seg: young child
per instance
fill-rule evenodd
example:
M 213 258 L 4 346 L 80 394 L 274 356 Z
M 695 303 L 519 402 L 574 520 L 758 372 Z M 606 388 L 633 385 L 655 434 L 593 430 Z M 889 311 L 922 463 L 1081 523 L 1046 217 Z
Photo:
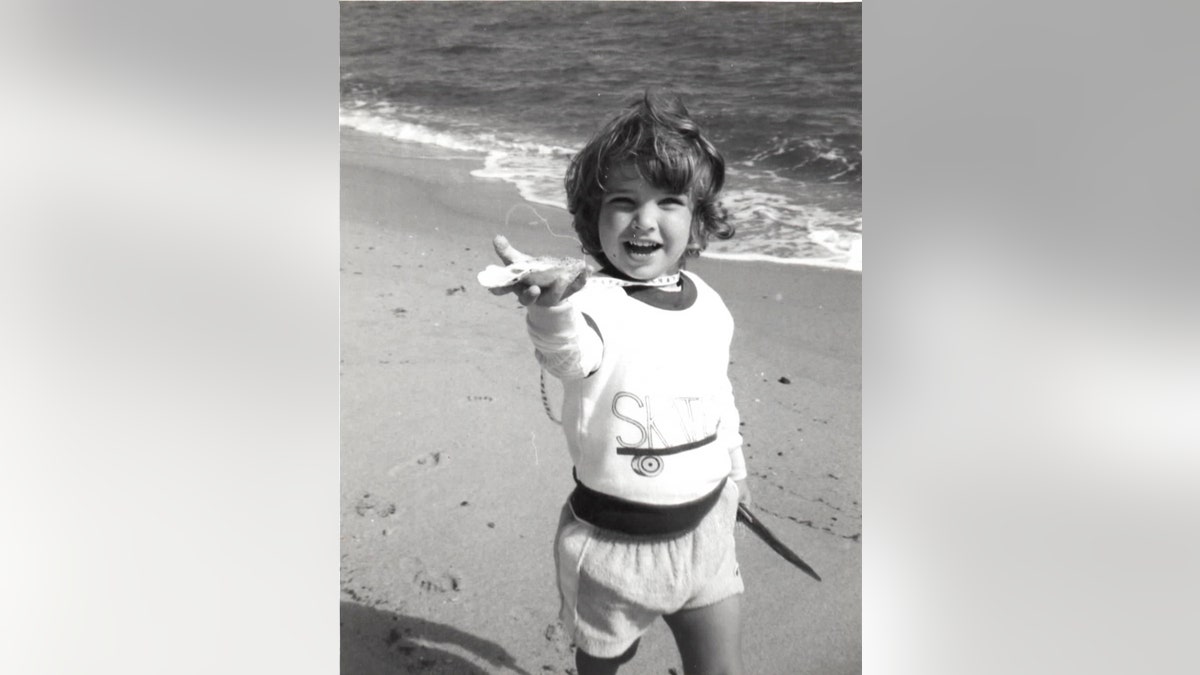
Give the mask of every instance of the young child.
M 639 638 L 660 615 L 672 630 L 687 674 L 743 672 L 740 650 L 740 595 L 744 589 L 735 553 L 734 531 L 737 501 L 749 499 L 738 415 L 727 370 L 734 321 L 719 296 L 696 275 L 682 270 L 686 256 L 699 255 L 710 236 L 728 238 L 734 233 L 716 199 L 724 181 L 724 160 L 678 101 L 648 94 L 614 117 L 574 158 L 565 178 L 570 210 L 584 250 L 600 264 L 600 273 L 536 284 L 522 281 L 494 292 L 513 292 L 527 309 L 527 323 L 540 365 L 564 383 L 562 419 L 577 486 L 562 510 L 554 547 L 563 622 L 575 643 L 578 674 L 613 673 L 635 654 Z M 507 264 L 528 258 L 498 236 L 495 251 Z

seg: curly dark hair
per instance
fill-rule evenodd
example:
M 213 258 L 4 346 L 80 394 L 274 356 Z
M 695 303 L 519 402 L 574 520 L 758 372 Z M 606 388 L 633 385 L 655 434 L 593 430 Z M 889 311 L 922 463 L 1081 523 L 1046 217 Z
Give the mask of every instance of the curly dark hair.
M 610 120 L 572 159 L 565 180 L 569 211 L 573 216 L 573 225 L 585 252 L 604 264 L 608 262 L 602 251 L 598 230 L 600 208 L 608 177 L 618 166 L 632 164 L 641 178 L 658 189 L 679 194 L 689 193 L 693 209 L 693 218 L 686 256 L 696 256 L 706 248 L 709 235 L 726 240 L 734 235 L 735 229 L 728 221 L 728 212 L 716 201 L 725 179 L 725 163 L 721 154 L 706 137 L 677 96 L 648 91 Z

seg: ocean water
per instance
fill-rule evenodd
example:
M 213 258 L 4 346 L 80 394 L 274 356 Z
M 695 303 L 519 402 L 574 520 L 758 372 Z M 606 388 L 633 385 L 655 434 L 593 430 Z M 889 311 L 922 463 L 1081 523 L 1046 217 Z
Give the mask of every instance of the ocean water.
M 384 137 L 435 145 L 483 159 L 476 176 L 511 181 L 531 202 L 566 207 L 562 180 L 569 159 L 604 120 L 649 86 L 677 92 L 726 158 L 727 177 L 723 200 L 739 230 L 733 240 L 712 242 L 705 256 L 862 269 L 861 5 L 857 3 L 529 2 L 464 3 L 420 2 L 342 2 L 340 124 Z

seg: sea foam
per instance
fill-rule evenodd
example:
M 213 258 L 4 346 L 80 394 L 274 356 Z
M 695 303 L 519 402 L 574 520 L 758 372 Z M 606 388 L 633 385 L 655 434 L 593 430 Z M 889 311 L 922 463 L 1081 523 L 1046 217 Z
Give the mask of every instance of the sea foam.
M 802 197 L 783 194 L 790 185 L 770 172 L 743 168 L 730 173 L 729 187 L 721 200 L 738 232 L 733 240 L 711 241 L 705 256 L 728 260 L 751 260 L 861 270 L 862 215 L 841 213 L 801 201 Z M 340 124 L 367 133 L 399 141 L 431 145 L 480 158 L 483 166 L 470 172 L 475 177 L 505 181 L 515 186 L 523 199 L 531 203 L 566 209 L 563 177 L 576 148 L 540 140 L 505 137 L 492 130 L 441 128 L 437 120 L 409 120 L 394 106 L 367 105 L 362 108 L 340 109 Z M 764 187 L 735 187 L 740 184 L 760 184 Z

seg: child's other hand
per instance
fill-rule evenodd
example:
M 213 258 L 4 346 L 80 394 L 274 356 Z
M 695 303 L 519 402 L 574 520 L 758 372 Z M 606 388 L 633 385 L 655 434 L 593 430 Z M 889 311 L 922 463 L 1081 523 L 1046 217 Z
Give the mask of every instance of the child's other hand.
M 557 305 L 569 296 L 583 287 L 586 282 L 586 273 L 580 274 L 570 277 L 548 272 L 530 274 L 520 281 L 508 286 L 490 289 L 495 296 L 513 292 L 524 307 L 533 304 L 546 307 Z M 505 265 L 532 260 L 534 257 L 516 250 L 505 237 L 499 235 L 494 238 L 493 244 L 496 252 Z
M 752 499 L 747 479 L 743 479 L 734 481 L 739 493 L 738 498 L 739 504 L 743 504 L 747 507 L 751 506 Z M 735 519 L 735 534 L 739 537 L 743 536 L 747 528 L 740 518 Z
M 735 483 L 739 491 L 739 503 L 749 506 L 752 504 L 752 498 L 748 482 L 745 478 L 741 480 L 736 480 Z

